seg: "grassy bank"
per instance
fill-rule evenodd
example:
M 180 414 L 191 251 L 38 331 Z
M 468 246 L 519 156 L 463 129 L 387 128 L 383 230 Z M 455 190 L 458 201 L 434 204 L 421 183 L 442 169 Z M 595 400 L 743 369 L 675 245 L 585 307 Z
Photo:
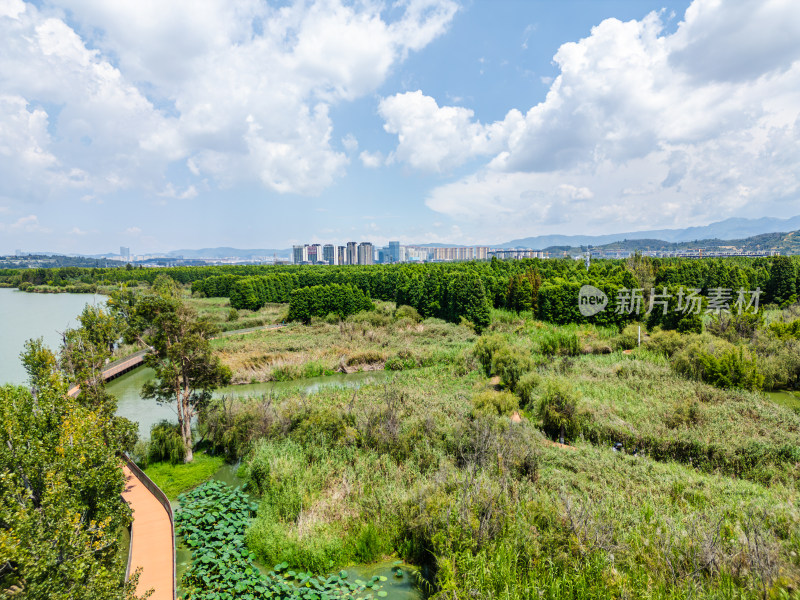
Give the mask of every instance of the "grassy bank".
M 224 459 L 219 456 L 212 456 L 203 452 L 195 452 L 193 462 L 186 464 L 181 463 L 173 464 L 166 462 L 159 462 L 148 465 L 144 470 L 145 474 L 172 500 L 176 499 L 178 495 L 191 489 L 208 480 L 224 463 Z
M 214 348 L 226 365 L 232 369 L 234 383 L 245 383 L 294 379 L 340 372 L 385 368 L 397 370 L 440 364 L 450 364 L 457 360 L 461 352 L 467 349 L 475 339 L 475 333 L 467 327 L 455 326 L 436 319 L 421 321 L 396 313 L 392 304 L 382 303 L 377 311 L 355 315 L 343 321 L 337 319 L 313 321 L 309 326 L 294 325 L 284 330 L 258 332 L 214 340 Z

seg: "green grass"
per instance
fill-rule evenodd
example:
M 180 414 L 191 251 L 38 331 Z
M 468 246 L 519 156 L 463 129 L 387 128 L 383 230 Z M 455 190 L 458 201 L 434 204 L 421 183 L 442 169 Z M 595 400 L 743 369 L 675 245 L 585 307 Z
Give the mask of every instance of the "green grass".
M 393 305 L 383 302 L 377 311 L 352 316 L 343 321 L 314 320 L 309 326 L 293 325 L 285 329 L 253 332 L 246 335 L 221 338 L 213 341 L 213 347 L 224 363 L 233 370 L 233 383 L 245 383 L 294 379 L 308 376 L 307 365 L 313 364 L 318 372 L 348 371 L 381 368 L 389 360 L 391 365 L 407 368 L 451 363 L 475 341 L 475 334 L 469 328 L 433 319 L 418 323 L 392 317 Z
M 402 323 L 381 312 L 335 324 L 324 321 L 215 343 L 228 360 L 253 360 L 255 369 L 295 371 L 400 355 L 415 366 L 355 390 L 326 388 L 310 397 L 290 391 L 220 404 L 201 418 L 201 427 L 214 417 L 214 429 L 203 433 L 211 445 L 243 455 L 250 489 L 262 495 L 258 513 L 247 533 L 248 547 L 266 564 L 285 560 L 295 567 L 320 571 L 392 555 L 431 570 L 441 597 L 514 598 L 725 598 L 794 597 L 800 578 L 799 463 L 792 459 L 800 441 L 800 416 L 757 393 L 716 389 L 674 373 L 666 357 L 640 347 L 625 355 L 619 350 L 629 342 L 615 330 L 588 326 L 557 327 L 504 311 L 494 311 L 489 334 L 498 336 L 530 360 L 542 381 L 554 376 L 566 378 L 579 394 L 582 433 L 569 450 L 551 445 L 542 434 L 537 416 L 538 388 L 532 392 L 521 423 L 512 425 L 509 416 L 482 415 L 473 410 L 475 396 L 503 385 L 489 379 L 471 352 L 476 338 L 467 328 L 432 320 L 418 324 Z M 578 340 L 552 357 L 540 354 L 557 335 Z M 636 443 L 646 447 L 647 456 L 612 452 L 609 445 L 619 437 L 630 451 Z
M 192 462 L 187 464 L 172 464 L 165 462 L 151 464 L 144 470 L 145 474 L 172 500 L 176 499 L 179 494 L 195 487 L 210 478 L 224 463 L 224 458 L 217 456 L 212 456 L 202 452 L 196 452 Z

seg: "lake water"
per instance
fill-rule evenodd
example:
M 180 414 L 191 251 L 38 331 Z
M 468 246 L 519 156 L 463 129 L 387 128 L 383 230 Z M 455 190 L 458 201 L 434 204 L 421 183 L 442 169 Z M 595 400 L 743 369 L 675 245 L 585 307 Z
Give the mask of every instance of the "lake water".
M 117 398 L 118 402 L 117 414 L 138 423 L 140 438 L 149 438 L 151 426 L 163 419 L 177 424 L 177 414 L 175 404 L 160 404 L 153 400 L 141 399 L 140 392 L 143 384 L 153 377 L 153 370 L 141 367 L 107 383 L 107 390 Z M 281 382 L 275 382 L 230 386 L 218 389 L 214 393 L 215 397 L 229 396 L 242 397 L 252 396 L 257 397 L 267 394 L 283 392 L 293 392 L 301 394 L 313 394 L 325 387 L 342 387 L 355 388 L 371 383 L 381 381 L 389 374 L 385 371 L 369 371 Z
M 87 304 L 104 304 L 105 297 L 100 295 L 86 294 L 42 294 L 21 292 L 10 288 L 0 288 L 0 384 L 9 383 L 22 386 L 27 380 L 27 375 L 19 359 L 25 340 L 42 337 L 46 345 L 55 351 L 60 344 L 60 333 L 68 328 L 78 326 L 77 317 Z

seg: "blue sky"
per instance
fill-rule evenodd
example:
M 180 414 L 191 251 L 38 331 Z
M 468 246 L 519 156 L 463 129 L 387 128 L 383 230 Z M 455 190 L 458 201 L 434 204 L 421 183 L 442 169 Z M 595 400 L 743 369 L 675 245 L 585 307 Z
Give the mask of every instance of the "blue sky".
M 599 1 L 446 0 L 265 2 L 261 1 L 54 0 L 34 3 L 0 0 L 0 118 L 0 254 L 15 250 L 101 253 L 128 246 L 136 253 L 218 246 L 281 248 L 296 243 L 358 240 L 490 244 L 542 233 L 591 234 L 708 224 L 728 217 L 795 216 L 800 211 L 800 4 L 793 0 Z

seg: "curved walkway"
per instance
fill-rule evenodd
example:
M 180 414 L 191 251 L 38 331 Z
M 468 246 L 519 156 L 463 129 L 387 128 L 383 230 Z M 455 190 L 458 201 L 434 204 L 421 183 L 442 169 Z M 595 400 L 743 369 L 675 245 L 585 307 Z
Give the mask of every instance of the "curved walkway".
M 123 470 L 126 482 L 122 497 L 132 508 L 133 520 L 131 528 L 131 545 L 126 576 L 142 568 L 135 594 L 142 595 L 150 589 L 155 590 L 149 600 L 172 600 L 176 599 L 175 544 L 172 512 L 168 500 L 161 490 L 128 459 L 124 459 Z
M 148 350 L 139 350 L 139 351 L 110 363 L 106 366 L 102 372 L 102 377 L 105 382 L 109 381 L 142 365 L 146 354 Z M 251 333 L 257 331 L 272 329 L 278 329 L 287 327 L 286 323 L 285 324 L 269 325 L 222 332 L 218 337 L 227 337 L 235 335 Z M 80 392 L 80 387 L 76 385 L 69 389 L 67 393 L 69 397 L 77 397 Z

